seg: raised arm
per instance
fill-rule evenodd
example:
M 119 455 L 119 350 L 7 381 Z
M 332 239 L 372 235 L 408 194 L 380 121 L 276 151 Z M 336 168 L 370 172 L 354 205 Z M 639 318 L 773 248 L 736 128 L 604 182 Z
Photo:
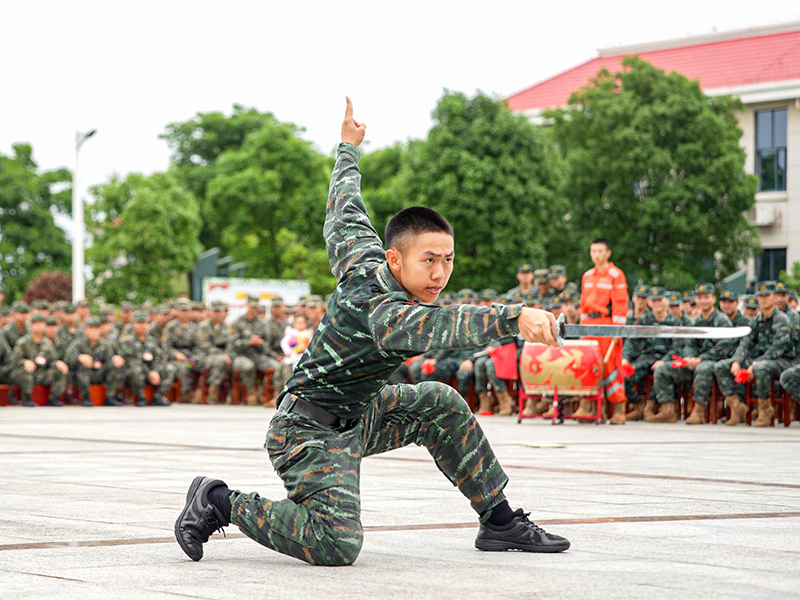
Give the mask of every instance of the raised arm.
M 358 165 L 360 154 L 358 147 L 364 138 L 366 126 L 353 120 L 353 109 L 351 101 L 347 97 L 347 106 L 342 128 L 342 142 L 337 150 L 336 162 L 333 170 L 326 209 L 326 217 L 323 232 L 333 275 L 339 280 L 346 273 L 364 262 L 384 260 L 384 252 L 380 238 L 371 223 L 360 192 L 360 184 L 361 178 Z

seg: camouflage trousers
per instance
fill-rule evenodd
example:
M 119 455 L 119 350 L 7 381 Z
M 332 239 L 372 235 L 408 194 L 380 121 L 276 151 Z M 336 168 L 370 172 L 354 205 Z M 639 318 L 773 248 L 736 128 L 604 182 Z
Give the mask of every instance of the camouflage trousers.
M 433 370 L 430 374 L 421 373 L 422 382 L 435 381 L 449 384 L 455 376 L 457 383 L 457 390 L 462 397 L 466 397 L 469 393 L 470 388 L 473 376 L 473 372 L 463 371 L 459 368 L 460 364 L 467 359 L 461 358 L 452 358 L 448 357 L 437 361 Z
M 474 373 L 476 393 L 486 392 L 490 383 L 495 393 L 500 393 L 508 391 L 508 386 L 506 380 L 498 377 L 496 374 L 494 363 L 489 355 L 479 357 L 475 362 L 474 367 Z
M 131 365 L 127 364 L 121 368 L 112 371 L 108 385 L 109 391 L 124 387 L 130 387 L 133 394 L 137 399 L 144 395 L 144 389 L 147 382 L 147 375 L 152 369 L 141 364 Z M 176 377 L 176 372 L 172 364 L 167 363 L 163 363 L 161 367 L 155 370 L 159 373 L 161 380 L 155 392 L 157 396 L 166 396 Z
M 13 369 L 11 365 L 4 365 L 0 367 L 0 384 L 10 385 L 12 381 L 11 376 L 12 378 L 12 373 Z
M 255 492 L 248 494 L 236 491 L 231 494 L 232 511 L 231 520 L 245 534 L 266 547 L 315 565 L 346 565 L 354 562 L 362 547 L 363 531 L 360 519 L 360 465 L 362 458 L 412 444 L 426 446 L 440 471 L 468 498 L 474 510 L 481 514 L 504 501 L 503 489 L 508 481 L 477 421 L 464 400 L 449 386 L 436 382 L 428 382 L 415 385 L 386 386 L 374 400 L 362 418 L 349 421 L 336 430 L 280 407 L 270 425 L 265 446 L 274 467 L 284 483 L 289 498 L 283 500 L 268 500 Z
M 780 383 L 781 385 L 791 397 L 796 399 L 800 398 L 800 365 L 795 365 L 784 370 L 780 376 Z
M 275 370 L 272 379 L 272 384 L 275 389 L 279 391 L 282 389 L 284 383 L 281 379 L 281 365 L 273 357 L 263 356 L 258 356 L 254 359 L 246 356 L 238 356 L 234 358 L 232 367 L 234 371 L 240 371 L 240 379 L 246 387 L 251 388 L 255 385 L 256 371 Z
M 687 368 L 673 368 L 668 362 L 656 369 L 653 387 L 656 393 L 656 400 L 660 403 L 675 401 L 675 389 L 678 384 L 693 384 L 693 402 L 704 406 L 708 404 L 708 399 L 714 384 L 716 361 L 701 361 L 693 372 Z
M 67 377 L 53 365 L 45 368 L 37 367 L 33 373 L 29 373 L 22 367 L 15 369 L 12 373 L 12 379 L 21 389 L 22 396 L 30 397 L 34 385 L 43 385 L 50 386 L 49 399 L 58 399 L 64 391 L 66 386 Z
M 639 403 L 641 399 L 638 389 L 638 384 L 644 380 L 650 374 L 654 372 L 650 369 L 656 361 L 656 357 L 648 356 L 640 356 L 632 361 L 630 364 L 635 370 L 631 376 L 625 378 L 625 385 L 626 401 L 629 403 Z
M 91 385 L 103 385 L 107 386 L 108 395 L 113 395 L 115 388 L 111 383 L 116 380 L 114 372 L 122 370 L 115 367 L 110 363 L 106 363 L 99 369 L 87 368 L 80 364 L 75 372 L 77 384 L 83 399 L 89 398 L 89 389 Z
M 180 385 L 181 395 L 184 396 L 184 401 L 186 401 L 185 396 L 189 394 L 193 389 L 194 380 L 193 371 L 193 367 L 189 361 L 183 361 L 175 359 L 168 362 L 175 371 L 175 378 L 179 381 Z
M 772 379 L 780 377 L 782 372 L 791 366 L 791 361 L 787 359 L 778 359 L 776 360 L 759 360 L 752 363 L 755 382 L 753 386 L 753 393 L 756 398 L 762 400 L 769 398 Z M 722 394 L 726 397 L 736 395 L 743 399 L 745 391 L 745 385 L 735 383 L 734 378 L 730 371 L 731 366 L 735 360 L 731 359 L 716 362 L 715 373 Z M 746 368 L 751 365 L 746 362 L 741 368 Z
M 227 374 L 231 369 L 226 359 L 226 355 L 222 353 L 214 353 L 206 356 L 200 361 L 201 369 L 210 371 L 206 383 L 210 386 L 220 386 L 224 380 Z

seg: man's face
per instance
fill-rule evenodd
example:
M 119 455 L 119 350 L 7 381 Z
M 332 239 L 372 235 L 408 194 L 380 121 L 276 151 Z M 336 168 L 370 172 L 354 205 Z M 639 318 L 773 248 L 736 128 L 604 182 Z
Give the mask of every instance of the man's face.
M 633 298 L 634 309 L 635 308 L 637 312 L 643 312 L 648 305 L 648 302 L 646 297 L 635 295 Z
M 686 313 L 690 314 L 692 309 L 690 301 L 685 301 L 681 303 L 681 310 Z
M 734 315 L 737 309 L 737 301 L 724 298 L 720 300 L 720 308 L 725 315 L 730 316 Z
M 784 310 L 788 302 L 789 296 L 787 292 L 776 292 L 774 295 L 774 303 L 779 309 Z
M 657 299 L 649 299 L 649 304 L 652 310 L 656 314 L 666 314 L 668 307 L 668 302 L 667 298 L 662 297 Z
M 700 293 L 695 296 L 695 302 L 700 311 L 704 313 L 710 311 L 713 307 L 716 299 L 714 295 L 710 293 Z
M 775 306 L 775 294 L 762 294 L 757 296 L 758 303 L 761 311 L 767 311 L 771 309 Z
M 131 325 L 136 335 L 141 338 L 145 335 L 148 324 L 147 322 L 135 322 Z
M 540 297 L 545 297 L 547 294 L 549 290 L 549 283 L 547 282 L 543 282 L 541 283 L 537 283 L 536 286 L 538 292 Z
M 258 314 L 258 307 L 254 306 L 248 306 L 247 312 L 246 315 L 247 319 L 252 320 L 257 318 Z
M 101 335 L 101 327 L 92 326 L 94 327 L 88 327 L 84 328 L 84 334 L 91 343 L 96 343 L 99 339 Z
M 670 306 L 669 309 L 672 315 L 679 319 L 681 319 L 683 315 L 683 313 L 682 309 L 680 305 L 676 305 L 674 306 Z
M 70 327 L 76 324 L 78 320 L 78 316 L 77 312 L 65 312 L 63 318 L 65 323 Z
M 46 322 L 39 320 L 30 324 L 30 329 L 33 334 L 37 336 L 41 336 L 44 334 L 46 327 Z
M 134 313 L 133 311 L 121 311 L 120 314 L 120 319 L 123 324 L 127 324 L 132 322 L 133 317 Z
M 743 314 L 747 317 L 751 319 L 755 317 L 758 313 L 758 309 L 754 307 L 747 307 L 747 306 L 743 308 Z
M 82 319 L 87 317 L 91 315 L 91 311 L 90 307 L 86 306 L 79 306 L 78 308 L 77 306 L 77 312 L 78 316 Z
M 271 308 L 271 313 L 272 319 L 276 321 L 282 321 L 285 317 L 285 308 L 282 304 L 277 306 L 273 305 Z
M 107 315 L 108 321 L 108 322 L 112 324 L 116 322 L 117 320 L 117 316 L 115 312 L 114 313 L 110 313 Z
M 604 243 L 590 244 L 590 257 L 594 265 L 601 265 L 606 263 L 609 259 L 611 255 L 611 251 Z
M 796 298 L 790 298 L 788 302 L 789 306 L 793 309 L 796 310 L 797 308 L 800 304 Z
M 453 270 L 454 248 L 454 238 L 445 232 L 426 232 L 407 239 L 402 250 L 394 247 L 386 251 L 390 270 L 398 282 L 412 298 L 417 298 L 424 303 L 433 303 L 447 284 Z
M 46 325 L 46 330 L 45 334 L 50 340 L 54 340 L 56 335 L 58 331 L 58 325 Z
M 573 302 L 563 302 L 562 309 L 565 315 L 569 317 L 573 317 L 578 314 L 578 310 Z
M 214 323 L 217 324 L 221 323 L 225 318 L 225 310 L 213 310 L 211 313 L 211 318 Z
M 29 315 L 28 313 L 20 312 L 14 312 L 13 315 L 13 319 L 17 326 L 20 327 L 24 326 L 28 319 Z
M 517 278 L 521 285 L 526 287 L 530 286 L 534 275 L 532 271 L 526 271 L 517 273 Z
M 181 324 L 185 324 L 189 322 L 191 318 L 191 310 L 177 310 L 177 318 Z
M 555 289 L 559 291 L 563 290 L 567 282 L 566 276 L 560 275 L 555 277 L 551 277 L 549 280 L 549 285 Z
M 112 325 L 108 322 L 103 322 L 105 323 L 101 324 L 99 329 L 100 331 L 100 336 L 104 339 L 106 339 L 110 330 L 111 326 Z

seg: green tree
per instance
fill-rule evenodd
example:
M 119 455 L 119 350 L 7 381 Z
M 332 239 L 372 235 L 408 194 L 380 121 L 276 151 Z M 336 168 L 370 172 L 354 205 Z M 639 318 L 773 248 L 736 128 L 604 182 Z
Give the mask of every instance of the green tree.
M 521 261 L 545 264 L 546 248 L 550 234 L 549 224 L 563 213 L 563 203 L 557 192 L 561 185 L 562 162 L 546 132 L 521 115 L 513 113 L 502 103 L 480 93 L 471 99 L 460 93 L 445 92 L 433 112 L 434 123 L 426 141 L 410 144 L 400 173 L 396 176 L 392 190 L 399 202 L 398 206 L 424 205 L 441 212 L 454 227 L 456 252 L 455 269 L 449 288 L 453 290 L 464 287 L 479 289 L 491 286 L 502 292 L 514 285 L 516 269 Z
M 330 265 L 325 248 L 310 249 L 298 242 L 298 235 L 284 228 L 279 231 L 276 236 L 276 244 L 281 250 L 281 261 L 282 269 L 280 273 L 280 279 L 301 279 L 309 282 L 315 294 L 325 295 L 334 291 L 337 282 L 332 274 Z
M 132 174 L 122 181 L 115 179 L 92 190 L 97 201 L 86 206 L 87 228 L 92 237 L 91 244 L 85 253 L 95 276 L 87 285 L 94 296 L 103 296 L 107 302 L 119 302 L 123 300 L 142 301 L 146 299 L 162 300 L 182 291 L 176 284 L 190 270 L 201 251 L 201 246 L 198 238 L 201 224 L 197 202 L 193 194 L 184 188 L 172 174 L 159 173 L 149 176 Z
M 406 148 L 400 144 L 396 144 L 361 156 L 359 167 L 362 175 L 361 184 L 362 197 L 369 211 L 370 217 L 377 231 L 382 235 L 389 219 L 397 212 L 403 208 L 403 199 L 394 191 L 397 178 L 406 159 Z
M 0 155 L 0 283 L 9 303 L 20 296 L 30 282 L 43 272 L 59 269 L 69 271 L 71 264 L 71 247 L 66 238 L 66 233 L 55 223 L 55 214 L 69 214 L 71 173 L 66 169 L 61 169 L 39 173 L 30 144 L 18 144 L 13 146 L 13 156 Z
M 757 180 L 744 172 L 745 152 L 738 144 L 741 134 L 735 114 L 742 104 L 729 97 L 710 98 L 702 93 L 698 84 L 677 73 L 668 74 L 635 57 L 624 59 L 622 71 L 613 75 L 604 70 L 588 85 L 571 97 L 567 108 L 544 113 L 553 121 L 552 131 L 568 166 L 563 194 L 569 199 L 567 234 L 562 237 L 565 254 L 585 256 L 591 239 L 602 236 L 612 241 L 614 262 L 625 271 L 630 282 L 639 279 L 677 289 L 687 289 L 697 280 L 716 280 L 731 273 L 758 248 L 758 236 L 743 215 L 753 206 Z

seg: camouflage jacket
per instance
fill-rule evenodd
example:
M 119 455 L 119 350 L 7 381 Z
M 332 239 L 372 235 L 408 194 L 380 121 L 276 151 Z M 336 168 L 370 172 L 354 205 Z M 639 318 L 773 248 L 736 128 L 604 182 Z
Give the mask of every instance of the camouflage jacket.
M 476 347 L 518 333 L 517 318 L 524 307 L 520 304 L 505 306 L 498 304 L 488 307 L 457 304 L 446 306 L 423 305 L 418 300 L 410 298 L 389 271 L 381 241 L 370 221 L 360 193 L 359 150 L 350 144 L 341 144 L 337 150 L 337 159 L 333 170 L 323 232 L 333 273 L 338 283 L 329 304 L 329 309 L 282 392 L 295 394 L 344 419 L 359 418 L 384 387 L 387 380 L 405 359 L 436 349 Z
M 152 342 L 158 345 L 163 349 L 162 338 L 164 330 L 163 330 L 158 326 L 158 322 L 154 320 L 148 327 L 146 331 L 146 336 L 151 339 Z M 130 335 L 134 335 L 132 330 Z
M 758 360 L 773 360 L 791 358 L 792 354 L 792 340 L 791 325 L 787 316 L 775 307 L 769 318 L 765 319 L 763 313 L 759 312 L 751 321 L 750 325 L 752 329 L 751 333 L 741 340 L 733 356 L 734 361 L 743 366 L 748 365 Z
M 118 351 L 125 360 L 128 367 L 137 368 L 144 367 L 148 372 L 152 370 L 157 370 L 161 368 L 165 357 L 164 351 L 160 344 L 151 336 L 145 335 L 143 340 L 138 338 L 134 332 L 129 335 L 125 336 L 120 339 Z
M 699 358 L 704 361 L 719 361 L 730 357 L 734 350 L 737 342 L 734 338 L 727 339 L 693 339 L 685 340 L 683 358 Z M 730 319 L 723 313 L 715 308 L 707 319 L 703 319 L 702 314 L 694 321 L 694 326 L 701 327 L 732 327 Z
M 284 337 L 287 326 L 287 320 L 285 319 L 279 323 L 271 319 L 265 323 L 268 334 L 268 343 L 272 351 L 276 354 L 283 354 L 283 351 L 281 347 L 281 341 Z
M 115 353 L 113 346 L 107 340 L 99 339 L 96 345 L 92 346 L 86 336 L 81 334 L 70 344 L 66 351 L 62 360 L 68 365 L 71 370 L 77 370 L 81 365 L 78 357 L 82 354 L 91 355 L 95 361 L 101 363 L 102 366 L 110 362 Z
M 20 338 L 15 345 L 12 355 L 12 363 L 15 368 L 22 368 L 25 360 L 32 360 L 36 363 L 37 369 L 45 368 L 53 368 L 58 359 L 55 348 L 50 340 L 43 336 L 41 342 L 36 343 L 31 334 L 26 334 Z
M 800 344 L 800 317 L 797 312 L 791 309 L 787 304 L 782 311 L 789 319 L 792 333 L 792 357 L 797 356 L 798 344 Z
M 0 335 L 0 368 L 6 367 L 12 365 L 12 351 L 10 347 L 5 339 L 3 335 Z
M 750 326 L 750 319 L 737 310 L 735 315 L 732 321 L 732 325 L 735 327 L 746 326 Z
M 682 345 L 679 340 L 668 338 L 629 338 L 624 341 L 623 352 L 623 358 L 631 362 L 640 358 L 645 358 L 654 362 L 661 360 L 670 361 L 673 354 L 679 354 L 682 349 Z M 646 326 L 680 326 L 681 324 L 671 313 L 667 312 L 667 317 L 659 323 L 651 311 L 646 311 L 635 321 L 635 325 Z
M 62 324 L 57 331 L 54 344 L 58 355 L 63 358 L 66 354 L 66 352 L 72 342 L 83 334 L 80 325 L 76 325 L 77 328 L 75 332 L 70 331 L 66 324 Z
M 13 349 L 20 338 L 29 333 L 27 325 L 25 331 L 21 332 L 17 329 L 16 324 L 12 321 L 1 330 L 9 346 Z
M 635 315 L 634 310 L 629 310 L 626 319 L 626 325 L 634 325 L 636 321 L 637 317 Z M 648 313 L 652 314 L 652 312 L 648 306 L 644 311 L 643 315 Z
M 196 353 L 203 357 L 215 354 L 225 354 L 231 339 L 230 327 L 223 322 L 216 328 L 210 318 L 199 324 L 196 330 Z
M 185 327 L 176 319 L 168 323 L 163 330 L 161 338 L 162 346 L 169 360 L 175 360 L 175 356 L 177 352 L 183 353 L 191 361 L 197 359 L 195 350 L 196 348 L 196 331 L 198 326 L 192 322 L 188 322 Z
M 272 357 L 276 355 L 269 343 L 269 335 L 265 321 L 257 317 L 251 320 L 248 320 L 246 314 L 236 320 L 230 328 L 230 339 L 229 354 L 254 358 L 262 355 Z M 264 341 L 260 346 L 254 346 L 249 344 L 250 337 L 254 335 L 261 337 Z

